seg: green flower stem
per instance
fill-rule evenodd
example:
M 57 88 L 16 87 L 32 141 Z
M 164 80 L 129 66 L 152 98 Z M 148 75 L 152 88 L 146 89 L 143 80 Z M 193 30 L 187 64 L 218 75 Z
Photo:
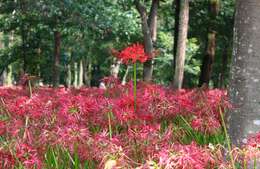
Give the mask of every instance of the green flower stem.
M 244 168 L 242 169 L 247 169 L 247 164 L 246 157 L 246 153 L 244 152 L 243 151 L 244 155 Z
M 222 108 L 219 108 L 221 119 L 224 131 L 225 136 L 226 138 L 228 149 L 231 162 L 232 168 L 232 169 L 236 169 L 234 159 L 232 153 L 231 142 L 227 131 L 227 127 L 226 127 L 223 113 L 221 109 Z
M 255 156 L 254 159 L 254 169 L 257 169 L 257 160 Z
M 134 110 L 136 113 L 136 107 L 137 103 L 136 92 L 137 88 L 136 90 L 137 82 L 137 78 L 136 77 L 137 75 L 136 70 L 137 72 L 136 67 L 137 67 L 136 64 L 135 62 L 133 66 L 135 67 L 133 67 L 134 71 Z
M 109 131 L 109 135 L 110 141 L 112 138 L 112 133 L 113 135 L 112 131 L 112 127 L 111 120 L 112 116 L 111 118 L 112 114 L 112 112 L 108 112 L 108 119 Z

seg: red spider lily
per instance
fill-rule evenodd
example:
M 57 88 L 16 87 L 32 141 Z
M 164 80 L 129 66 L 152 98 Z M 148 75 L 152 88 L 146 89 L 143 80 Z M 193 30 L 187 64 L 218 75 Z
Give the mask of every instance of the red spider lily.
M 0 119 L 0 136 L 4 135 L 6 131 L 6 122 L 5 121 L 1 121 Z
M 251 146 L 260 148 L 260 132 L 258 132 L 258 133 L 250 137 L 247 144 Z
M 119 59 L 121 59 L 123 63 L 128 64 L 132 63 L 136 63 L 138 61 L 142 63 L 146 62 L 149 58 L 150 59 L 148 55 L 146 54 L 144 50 L 144 46 L 138 43 L 134 44 L 133 44 L 127 47 L 120 52 L 119 52 L 114 49 L 113 48 L 111 53 Z
M 19 144 L 18 142 L 18 145 L 16 147 L 16 156 L 23 164 L 26 168 L 34 168 L 36 165 L 38 169 L 41 169 L 42 167 L 42 162 L 39 158 L 37 152 L 37 150 L 28 145 L 24 143 Z
M 15 159 L 10 153 L 4 152 L 1 150 L 0 153 L 0 166 L 4 167 L 5 168 L 10 168 L 10 169 L 14 168 L 15 163 Z
M 159 160 L 159 164 L 165 168 L 187 169 L 198 169 L 213 168 L 211 167 L 215 162 L 209 150 L 206 149 L 198 146 L 194 143 L 193 143 L 189 145 L 184 145 L 176 144 L 172 145 L 172 147 L 165 149 L 164 149 L 158 154 Z

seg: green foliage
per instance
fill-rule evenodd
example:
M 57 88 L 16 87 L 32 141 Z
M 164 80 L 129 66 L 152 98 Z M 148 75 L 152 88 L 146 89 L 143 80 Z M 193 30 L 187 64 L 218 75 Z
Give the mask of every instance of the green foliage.
M 94 162 L 90 161 L 86 161 L 83 163 L 81 163 L 79 157 L 77 153 L 76 152 L 73 156 L 67 149 L 56 147 L 58 148 L 49 148 L 46 154 L 45 155 L 45 159 L 44 168 L 49 169 L 69 169 L 67 168 L 74 169 L 94 169 L 95 167 L 95 166 Z
M 25 0 L 0 0 L 0 31 L 9 37 L 13 37 L 14 41 L 7 47 L 0 48 L 0 74 L 4 71 L 9 64 L 14 65 L 13 77 L 17 82 L 21 69 L 30 74 L 40 76 L 45 83 L 50 83 L 52 76 L 52 66 L 54 51 L 54 41 L 53 34 L 55 30 L 61 32 L 61 62 L 60 67 L 62 83 L 65 83 L 66 73 L 68 65 L 83 59 L 93 67 L 90 71 L 94 81 L 98 82 L 103 77 L 109 75 L 110 70 L 110 66 L 112 62 L 110 50 L 112 48 L 121 49 L 130 44 L 136 42 L 142 42 L 141 21 L 140 17 L 136 10 L 132 0 L 63 0 L 59 1 L 47 0 L 43 1 Z M 190 2 L 190 12 L 189 31 L 185 72 L 184 87 L 191 87 L 196 86 L 200 72 L 199 69 L 205 50 L 207 26 L 210 22 L 210 17 L 208 11 L 208 1 L 200 0 Z M 155 82 L 163 84 L 170 84 L 172 80 L 173 72 L 172 66 L 173 54 L 172 50 L 173 46 L 174 16 L 176 15 L 175 10 L 171 7 L 173 2 L 169 0 L 161 1 L 158 14 L 158 28 L 157 41 L 154 47 L 161 52 L 155 59 L 155 74 L 154 78 Z M 223 48 L 228 47 L 230 52 L 232 47 L 232 33 L 234 6 L 234 0 L 228 0 L 226 1 L 221 1 L 219 14 L 216 19 L 217 41 L 216 61 L 214 65 L 213 78 L 213 85 L 217 87 L 222 65 Z M 151 6 L 151 1 L 141 1 L 146 5 L 147 11 Z M 120 78 L 124 77 L 123 76 L 126 69 L 123 65 L 120 71 Z M 225 73 L 225 83 L 229 74 Z M 142 74 L 140 68 L 137 73 Z
M 193 141 L 200 145 L 205 145 L 214 144 L 212 145 L 224 144 L 225 140 L 224 132 L 220 131 L 217 133 L 211 134 L 207 134 L 196 131 L 192 128 L 190 124 L 184 117 L 180 116 L 175 119 L 174 120 L 174 124 L 177 126 L 175 130 L 177 131 L 175 132 L 180 132 L 184 133 L 180 139 L 180 142 L 184 144 L 189 144 Z

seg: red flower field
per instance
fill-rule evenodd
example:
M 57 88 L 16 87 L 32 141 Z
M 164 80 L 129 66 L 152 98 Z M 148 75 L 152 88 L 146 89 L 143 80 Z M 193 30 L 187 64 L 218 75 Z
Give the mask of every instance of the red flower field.
M 34 89 L 31 99 L 28 92 L 19 87 L 13 88 L 0 88 L 1 101 L 0 112 L 0 133 L 1 137 L 0 150 L 1 167 L 6 169 L 18 167 L 25 168 L 73 168 L 72 165 L 81 168 L 138 168 L 142 169 L 153 168 L 199 169 L 210 168 L 229 168 L 230 164 L 222 156 L 224 149 L 218 144 L 224 141 L 219 110 L 231 108 L 226 98 L 226 91 L 218 90 L 203 90 L 199 89 L 175 91 L 158 85 L 139 83 L 137 95 L 137 110 L 134 111 L 133 87 L 131 82 L 124 86 L 119 84 L 115 81 L 108 80 L 107 89 L 90 88 L 74 89 L 61 89 L 42 88 Z M 259 136 L 254 136 L 250 141 L 250 158 L 260 154 L 255 150 L 259 149 Z M 241 161 L 241 157 L 237 154 L 236 159 Z

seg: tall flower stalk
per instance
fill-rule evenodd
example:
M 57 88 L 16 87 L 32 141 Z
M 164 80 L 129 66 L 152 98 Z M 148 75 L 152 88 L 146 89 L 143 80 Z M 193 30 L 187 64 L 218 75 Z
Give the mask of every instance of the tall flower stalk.
M 137 61 L 140 61 L 138 62 L 143 63 L 150 59 L 148 55 L 147 56 L 144 50 L 144 46 L 138 43 L 134 44 L 133 44 L 127 47 L 121 51 L 120 52 L 116 50 L 112 49 L 111 52 L 111 53 L 119 59 L 122 60 L 122 63 L 129 64 L 133 63 L 133 83 L 134 88 L 133 92 L 134 100 L 134 112 L 136 112 L 137 108 Z
M 137 102 L 137 95 L 136 97 L 137 89 L 137 65 L 135 62 L 133 65 L 134 78 L 133 76 L 134 80 L 133 78 L 134 86 L 133 94 L 134 96 L 134 112 L 136 112 Z
M 232 169 L 236 169 L 234 158 L 232 154 L 232 150 L 231 143 L 227 130 L 227 128 L 225 122 L 223 113 L 221 108 L 219 108 L 220 115 L 222 124 L 224 131 L 224 133 L 226 138 L 228 149 L 231 162 L 232 168 Z
M 112 133 L 113 135 L 112 128 L 111 120 L 112 116 L 112 111 L 109 111 L 108 114 L 108 121 L 109 131 L 109 135 L 110 141 L 112 138 Z

